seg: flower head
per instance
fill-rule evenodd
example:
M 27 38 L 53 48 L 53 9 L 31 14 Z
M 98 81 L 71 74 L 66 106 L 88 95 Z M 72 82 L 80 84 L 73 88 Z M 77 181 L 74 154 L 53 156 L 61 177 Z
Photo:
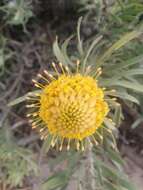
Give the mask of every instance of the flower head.
M 41 88 L 41 92 L 34 95 L 36 97 L 29 96 L 28 99 L 35 102 L 30 104 L 27 106 L 35 110 L 31 113 L 27 115 L 32 117 L 32 126 L 38 128 L 43 138 L 46 138 L 49 132 L 53 137 L 51 144 L 53 146 L 60 141 L 60 151 L 65 140 L 67 143 L 67 149 L 69 149 L 71 141 L 75 141 L 78 150 L 80 148 L 80 144 L 82 144 L 82 149 L 84 149 L 84 142 L 87 138 L 90 141 L 91 136 L 94 140 L 94 135 L 101 126 L 105 118 L 109 111 L 109 107 L 107 103 L 104 99 L 104 90 L 98 86 L 97 80 L 90 76 L 81 74 L 78 71 L 74 74 L 69 74 L 67 67 L 65 70 L 61 64 L 62 74 L 60 75 L 54 63 L 54 68 L 58 76 L 58 78 L 50 74 L 46 71 L 44 71 L 44 75 L 38 74 L 39 77 L 45 81 L 45 84 L 34 81 L 36 87 Z M 101 69 L 98 69 L 97 76 L 101 71 Z

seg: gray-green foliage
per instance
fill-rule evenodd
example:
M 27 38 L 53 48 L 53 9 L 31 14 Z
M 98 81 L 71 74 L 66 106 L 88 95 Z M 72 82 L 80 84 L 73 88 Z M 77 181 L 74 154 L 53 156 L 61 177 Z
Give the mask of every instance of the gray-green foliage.
M 109 8 L 110 11 L 105 15 L 102 13 L 100 6 L 95 8 L 94 7 L 94 11 L 101 11 L 100 17 L 106 16 L 108 20 L 102 20 L 102 25 L 99 25 L 99 32 L 96 37 L 92 37 L 91 39 L 84 41 L 80 38 L 80 28 L 81 18 L 79 21 L 77 36 L 78 43 L 77 46 L 78 53 L 74 53 L 72 56 L 73 60 L 79 59 L 81 63 L 81 67 L 83 67 L 91 65 L 92 69 L 97 68 L 101 66 L 103 69 L 103 74 L 99 81 L 105 87 L 118 89 L 116 95 L 122 99 L 129 100 L 138 104 L 139 102 L 136 97 L 137 96 L 132 96 L 131 90 L 133 90 L 142 93 L 142 81 L 137 79 L 140 77 L 141 79 L 142 71 L 141 65 L 143 58 L 143 45 L 141 41 L 138 37 L 142 34 L 142 25 L 140 25 L 135 22 L 132 23 L 126 20 L 126 14 L 130 19 L 132 17 L 131 12 L 134 16 L 134 19 L 139 19 L 139 15 L 143 12 L 142 3 L 138 1 L 129 0 L 124 3 L 122 1 L 118 1 L 110 5 Z M 65 62 L 62 58 L 66 57 L 66 63 L 70 63 L 71 61 L 68 56 L 66 51 L 67 41 L 63 44 L 60 52 L 56 41 L 53 46 L 55 54 L 61 62 Z M 88 1 L 92 4 L 99 4 L 103 6 L 101 2 L 93 1 Z M 132 7 L 133 6 L 137 7 L 131 11 L 133 12 L 128 11 L 128 7 Z M 130 30 L 133 28 L 136 27 L 136 30 Z M 117 20 L 113 20 L 116 15 Z M 119 18 L 122 22 L 118 23 Z M 84 6 L 87 7 L 87 1 Z M 83 23 L 85 22 L 85 18 L 83 18 Z M 132 41 L 133 39 L 137 39 L 136 41 Z M 110 33 L 110 35 L 107 34 Z M 96 22 L 96 17 L 95 22 Z
M 139 39 L 139 38 L 143 32 L 142 26 L 137 25 L 137 29 L 132 31 L 128 30 L 124 35 L 120 32 L 113 37 L 110 42 L 102 35 L 98 35 L 91 40 L 93 41 L 83 41 L 80 36 L 80 31 L 81 19 L 79 19 L 77 30 L 77 52 L 68 53 L 68 48 L 69 39 L 62 44 L 60 48 L 57 38 L 53 46 L 53 50 L 57 59 L 65 65 L 71 67 L 71 64 L 77 60 L 80 60 L 80 72 L 84 73 L 87 67 L 91 66 L 91 74 L 93 77 L 98 67 L 102 67 L 103 73 L 99 79 L 99 83 L 100 85 L 109 89 L 116 88 L 116 95 L 110 94 L 108 96 L 115 96 L 119 98 L 124 101 L 134 102 L 132 103 L 141 104 L 137 98 L 136 93 L 143 94 L 143 86 L 139 79 L 143 74 L 141 66 L 141 63 L 143 59 L 142 52 L 142 44 Z M 107 134 L 103 134 L 104 138 L 103 142 L 101 147 L 94 147 L 92 154 L 90 150 L 87 154 L 87 157 L 92 157 L 89 161 L 92 166 L 91 176 L 88 188 L 93 189 L 106 189 L 111 190 L 126 189 L 131 190 L 136 189 L 128 180 L 122 169 L 123 164 L 115 145 L 115 140 L 110 131 L 103 130 L 104 133 L 107 132 Z M 86 180 L 88 179 L 84 166 L 81 165 L 82 169 L 82 173 L 85 172 L 85 176 L 82 176 L 82 174 L 78 173 L 79 181 L 78 185 L 79 185 L 78 189 L 86 189 Z M 115 106 L 115 112 L 110 116 L 119 127 L 122 117 L 121 107 Z M 109 121 L 105 121 L 104 125 L 109 127 L 111 130 L 116 131 L 113 125 Z M 72 66 L 74 71 L 76 64 Z M 53 175 L 53 181 L 57 179 Z M 110 134 L 109 136 L 108 131 Z
M 82 40 L 78 38 L 78 45 L 77 50 L 79 50 L 79 54 L 73 55 L 72 56 L 73 62 L 77 59 L 81 60 L 80 61 L 80 65 L 81 65 L 80 69 L 84 71 L 86 67 L 91 66 L 91 70 L 95 70 L 99 67 L 103 67 L 103 74 L 100 78 L 99 82 L 102 86 L 107 87 L 110 89 L 114 88 L 118 90 L 117 91 L 116 96 L 126 100 L 129 100 L 138 104 L 139 103 L 136 97 L 132 96 L 132 93 L 128 93 L 132 90 L 142 93 L 143 91 L 143 87 L 141 83 L 139 81 L 137 77 L 141 75 L 142 75 L 142 69 L 140 68 L 140 64 L 143 58 L 142 53 L 129 56 L 126 58 L 124 58 L 126 50 L 127 54 L 130 49 L 128 49 L 129 46 L 135 46 L 135 43 L 130 41 L 134 39 L 134 38 L 138 38 L 142 33 L 142 27 L 137 29 L 139 30 L 126 33 L 123 37 L 122 35 L 119 40 L 118 40 L 107 48 L 107 50 L 99 52 L 98 49 L 101 50 L 102 48 L 102 37 L 100 36 L 94 39 L 94 40 L 89 48 L 84 49 Z M 70 59 L 67 54 L 65 55 L 66 51 L 65 50 L 63 51 L 64 48 L 59 49 L 58 43 L 56 40 L 53 47 L 56 56 L 61 63 L 70 65 L 72 61 Z M 63 47 L 67 46 L 65 42 L 62 46 Z M 117 53 L 120 53 L 116 55 L 116 51 L 119 50 Z M 129 42 L 131 44 L 127 45 L 126 44 Z M 126 45 L 126 47 L 127 48 L 122 48 L 125 46 Z M 140 46 L 142 47 L 142 43 Z M 104 43 L 104 38 L 103 41 Z
M 100 145 L 92 148 L 92 150 L 90 146 L 85 152 L 76 152 L 72 150 L 68 152 L 63 152 L 58 155 L 56 159 L 50 159 L 49 164 L 52 168 L 60 165 L 65 163 L 65 167 L 64 167 L 59 171 L 50 176 L 47 180 L 43 182 L 42 187 L 41 185 L 42 190 L 50 190 L 61 189 L 59 190 L 67 189 L 72 182 L 75 189 L 80 189 L 84 190 L 88 189 L 93 190 L 97 189 L 104 190 L 104 189 L 109 190 L 113 189 L 114 190 L 133 190 L 136 188 L 129 181 L 122 168 L 124 163 L 120 155 L 113 142 L 112 135 L 106 131 L 104 131 L 104 138 L 102 144 L 100 141 Z
M 8 24 L 13 25 L 18 25 L 22 24 L 24 26 L 33 15 L 31 1 L 23 0 L 15 0 L 7 1 L 5 0 L 4 3 L 4 5 L 0 7 L 0 11 L 4 14 L 3 17 L 4 21 Z
M 143 49 L 142 43 L 139 37 L 142 33 L 142 27 L 139 26 L 138 19 L 142 12 L 142 4 L 138 1 L 129 0 L 124 3 L 120 0 L 108 8 L 105 15 L 103 11 L 103 4 L 99 1 L 91 1 L 88 4 L 86 0 L 81 1 L 82 8 L 78 11 L 87 11 L 87 15 L 82 19 L 86 23 L 91 17 L 97 24 L 98 30 L 98 34 L 85 41 L 80 37 L 81 23 L 83 21 L 80 18 L 77 33 L 77 51 L 70 50 L 69 52 L 68 46 L 72 37 L 66 40 L 63 44 L 59 45 L 57 39 L 54 43 L 53 50 L 57 59 L 65 65 L 70 67 L 74 70 L 75 68 L 73 63 L 78 59 L 80 60 L 80 68 L 83 72 L 85 68 L 91 65 L 91 70 L 95 70 L 100 66 L 103 70 L 103 74 L 100 76 L 99 81 L 100 85 L 109 89 L 115 88 L 117 92 L 113 95 L 126 102 L 128 101 L 139 105 L 141 101 L 136 94 L 138 93 L 142 94 L 143 90 L 143 86 L 140 79 L 142 72 L 141 64 L 143 59 L 142 53 Z M 64 162 L 67 164 L 66 169 L 58 172 L 50 176 L 47 180 L 42 183 L 41 189 L 46 190 L 66 189 L 70 180 L 74 178 L 77 183 L 77 189 L 80 190 L 89 189 L 93 190 L 97 189 L 104 190 L 133 190 L 134 188 L 128 181 L 128 180 L 122 169 L 123 162 L 115 146 L 116 142 L 115 137 L 118 133 L 117 129 L 109 120 L 105 120 L 104 127 L 113 131 L 114 137 L 109 131 L 105 130 L 103 131 L 104 135 L 103 141 L 98 137 L 101 142 L 99 146 L 89 150 L 85 154 L 72 151 L 68 152 L 63 152 L 56 157 L 56 159 L 49 160 L 49 166 L 53 167 Z M 10 143 L 4 140 L 2 134 L 1 141 L 0 157 L 1 161 L 1 168 L 5 168 L 5 172 L 3 178 L 7 179 L 9 183 L 16 185 L 21 183 L 24 176 L 29 175 L 30 169 L 36 168 L 31 161 L 32 154 L 29 151 L 17 146 L 16 143 Z M 31 8 L 28 14 L 24 11 L 22 13 L 23 15 L 19 17 L 19 12 L 15 11 L 16 9 L 10 8 L 10 12 L 6 15 L 5 19 L 11 18 L 7 23 L 18 24 L 25 23 L 25 21 L 31 14 Z M 120 106 L 115 106 L 112 114 L 110 115 L 115 123 L 119 126 L 120 122 L 123 117 Z M 42 149 L 43 152 L 48 152 L 50 141 L 48 137 L 48 140 L 44 142 Z M 13 105 L 25 100 L 27 96 L 23 96 L 10 104 Z M 2 6 L 2 11 L 8 10 L 8 6 L 6 8 Z M 19 5 L 20 1 L 15 1 Z M 26 158 L 30 156 L 30 161 Z M 17 168 L 17 164 L 22 167 Z M 89 172 L 89 177 L 87 177 L 87 172 Z M 12 14 L 12 18 L 8 16 Z M 95 12 L 99 14 L 92 14 Z M 87 189 L 87 183 L 89 186 Z M 89 167 L 86 168 L 87 164 Z
M 0 5 L 0 12 L 1 16 L 0 20 L 1 24 L 0 33 L 0 76 L 2 76 L 5 74 L 6 66 L 7 61 L 16 53 L 11 49 L 8 46 L 11 39 L 7 36 L 6 35 L 7 26 L 17 26 L 22 25 L 25 32 L 26 32 L 26 25 L 30 18 L 33 17 L 32 6 L 31 1 L 23 0 L 13 0 L 9 1 L 7 0 L 3 0 Z M 3 31 L 4 29 L 4 33 Z
M 12 135 L 12 130 L 8 127 L 10 126 L 9 122 L 9 118 L 6 118 L 6 122 L 5 120 L 5 116 L 3 117 L 4 114 L 7 115 L 6 113 L 1 113 L 0 116 L 0 172 L 0 183 L 11 186 L 12 187 L 16 187 L 17 185 L 21 186 L 23 182 L 24 177 L 31 175 L 36 175 L 38 172 L 38 168 L 36 163 L 34 160 L 34 156 L 32 151 L 23 147 L 18 146 L 16 140 Z M 7 1 L 9 0 L 2 0 L 0 3 L 0 14 L 1 16 L 0 21 L 1 25 L 0 30 L 0 77 L 2 80 L 2 82 L 4 82 L 9 65 L 7 64 L 15 53 L 10 47 L 9 45 L 11 40 L 8 34 L 9 31 L 8 26 L 12 26 L 14 27 L 20 25 L 22 25 L 25 30 L 26 24 L 28 21 L 33 15 L 32 10 L 31 1 L 15 0 Z
M 7 126 L 8 122 L 7 124 L 6 122 L 4 128 L 0 129 L 0 170 L 1 176 L 0 180 L 4 183 L 9 185 L 12 187 L 14 187 L 18 185 L 22 185 L 24 177 L 25 177 L 31 174 L 37 175 L 38 173 L 38 168 L 36 162 L 34 161 L 34 157 L 32 151 L 28 149 L 21 147 L 16 144 L 15 140 L 12 136 L 11 131 Z
M 58 188 L 62 189 L 66 188 L 71 178 L 74 173 L 78 168 L 78 163 L 81 158 L 81 153 L 79 152 L 73 151 L 69 151 L 67 152 L 61 152 L 57 158 L 55 159 L 51 159 L 49 160 L 49 164 L 51 167 L 52 168 L 57 166 L 58 165 L 62 164 L 64 161 L 66 164 L 66 169 L 62 169 L 61 171 L 57 172 L 52 175 L 45 181 L 43 183 L 41 186 L 42 190 L 53 190 Z
M 0 35 L 0 77 L 4 75 L 6 67 L 6 62 L 12 57 L 14 53 L 11 51 L 13 50 L 9 50 L 11 49 L 7 47 L 7 39 L 2 35 Z

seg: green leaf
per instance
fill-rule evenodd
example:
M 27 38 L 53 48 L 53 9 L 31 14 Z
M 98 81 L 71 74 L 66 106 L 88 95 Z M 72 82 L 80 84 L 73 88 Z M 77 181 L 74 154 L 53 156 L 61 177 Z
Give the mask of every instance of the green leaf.
M 141 63 L 143 60 L 143 54 L 139 55 L 124 62 L 118 65 L 116 64 L 115 66 L 116 70 L 123 69 L 127 68 L 134 65 L 138 63 Z
M 125 45 L 130 41 L 134 39 L 139 36 L 142 32 L 140 30 L 138 31 L 133 31 L 131 32 L 126 34 L 122 37 L 109 48 L 101 57 L 97 58 L 97 62 L 96 63 L 97 67 L 101 66 L 104 62 L 110 58 L 113 53 L 114 52 L 118 50 Z
M 133 96 L 129 94 L 126 92 L 120 92 L 120 91 L 114 96 L 119 97 L 124 100 L 127 100 L 131 102 L 135 103 L 139 105 L 140 104 L 138 100 L 139 99 L 137 99 Z
M 67 59 L 67 63 L 71 65 L 71 67 L 73 63 L 72 62 L 69 58 L 68 56 L 67 49 L 68 46 L 70 41 L 73 37 L 73 35 L 71 36 L 65 40 L 61 47 L 61 49 L 62 53 L 65 58 L 66 61 Z
M 53 44 L 53 51 L 58 61 L 65 65 L 67 65 L 68 64 L 65 58 L 65 57 L 62 52 L 59 46 L 57 36 L 56 39 L 54 43 Z
M 52 136 L 49 134 L 46 139 L 45 139 L 43 144 L 41 148 L 42 153 L 47 153 L 49 151 L 51 144 Z
M 124 7 L 125 8 L 123 1 L 122 3 L 122 0 L 117 0 L 117 2 L 119 5 L 122 11 L 124 11 Z
M 119 86 L 133 90 L 138 92 L 143 93 L 143 85 L 139 83 L 135 82 L 131 82 L 123 80 L 114 81 L 110 79 L 111 80 L 107 80 L 104 82 L 104 86 Z
M 97 174 L 97 180 L 101 183 L 99 184 L 103 185 L 103 179 L 102 170 L 100 166 L 100 164 L 99 166 L 97 162 L 96 164 L 96 168 Z
M 83 71 L 84 73 L 87 62 L 88 58 L 90 55 L 93 49 L 97 43 L 101 40 L 103 36 L 100 36 L 96 38 L 92 43 L 87 52 L 83 61 Z
M 8 103 L 9 108 L 10 107 L 18 104 L 26 100 L 27 95 L 28 97 L 28 92 L 27 94 L 18 98 L 17 98 L 14 100 Z
M 50 177 L 49 178 L 42 186 L 42 190 L 55 190 L 55 189 L 60 187 L 60 188 L 64 187 L 67 183 L 69 178 L 69 173 L 66 169 L 66 171 L 63 171 L 59 172 L 56 174 Z
M 130 70 L 125 72 L 126 77 L 128 74 L 128 76 L 137 75 L 143 75 L 143 69 L 141 68 L 137 69 L 130 69 Z
M 120 104 L 116 106 L 115 109 L 115 113 L 113 119 L 113 120 L 116 124 L 116 126 L 119 126 L 121 122 L 121 115 L 122 113 Z
M 141 117 L 137 119 L 131 126 L 132 129 L 134 129 L 140 125 L 143 121 L 143 118 Z
M 117 186 L 121 186 L 123 187 L 127 190 L 136 190 L 134 186 L 132 186 L 134 185 L 130 183 L 129 184 L 128 179 L 124 173 L 118 169 L 113 168 L 113 166 L 112 166 L 108 163 L 109 164 L 102 162 L 102 161 L 98 159 L 98 161 L 96 158 L 95 168 L 97 164 L 101 167 L 102 172 L 102 176 L 106 179 L 113 181 L 115 185 L 116 184 Z
M 122 165 L 124 164 L 124 162 L 120 155 L 120 153 L 116 151 L 111 149 L 111 148 L 108 147 L 107 152 L 107 153 L 109 156 L 111 160 L 113 160 L 119 164 Z
M 77 163 L 80 159 L 80 153 L 78 152 L 73 151 L 75 150 L 71 150 L 67 152 L 64 151 L 60 152 L 60 153 L 57 158 L 53 159 L 50 159 L 49 162 L 50 166 L 53 167 L 58 164 L 60 164 L 60 162 L 64 162 L 62 161 L 67 160 L 68 162 L 68 169 L 73 169 L 75 167 Z
M 120 171 L 116 171 L 110 167 L 108 167 L 108 166 L 104 164 L 104 165 L 102 164 L 103 175 L 108 178 L 114 181 L 114 183 L 118 183 L 116 184 L 124 187 L 128 190 L 135 190 L 135 189 L 132 184 L 131 185 L 123 174 L 122 175 Z
M 104 181 L 104 185 L 106 188 L 106 190 L 119 190 L 119 187 L 113 184 L 111 183 L 113 182 L 111 182 L 106 179 Z
M 113 122 L 106 118 L 104 120 L 105 125 L 111 130 L 113 130 L 117 129 L 113 123 Z
M 24 101 L 26 101 L 26 99 L 29 95 L 29 93 L 25 94 L 25 95 L 15 99 L 15 100 L 12 101 L 8 103 L 9 108 L 11 106 L 12 106 L 16 105 Z M 37 93 L 40 93 L 42 91 L 40 90 L 36 90 L 30 93 L 33 94 L 33 95 Z
M 82 19 L 82 17 L 80 17 L 78 21 L 77 29 L 77 33 L 78 45 L 77 47 L 79 52 L 80 56 L 82 56 L 84 52 L 83 49 L 82 43 L 80 35 L 80 30 Z

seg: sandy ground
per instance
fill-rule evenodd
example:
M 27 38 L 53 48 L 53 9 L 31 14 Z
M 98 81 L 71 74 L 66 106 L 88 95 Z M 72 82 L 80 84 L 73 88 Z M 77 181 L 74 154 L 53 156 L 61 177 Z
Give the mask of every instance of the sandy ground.
M 136 153 L 136 151 L 132 148 L 131 148 L 128 146 L 124 146 L 124 148 L 122 148 L 122 153 L 126 164 L 125 165 L 125 170 L 129 177 L 129 178 L 131 181 L 135 186 L 137 190 L 143 190 L 143 156 Z

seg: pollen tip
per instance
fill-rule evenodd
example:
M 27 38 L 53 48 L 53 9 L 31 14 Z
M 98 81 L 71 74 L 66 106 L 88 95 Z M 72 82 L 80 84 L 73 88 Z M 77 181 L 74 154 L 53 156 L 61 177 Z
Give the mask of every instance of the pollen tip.
M 56 145 L 53 143 L 51 143 L 52 148 Z
M 67 147 L 67 150 L 71 149 L 70 148 L 69 144 Z
M 53 75 L 47 72 L 49 71 L 45 70 L 44 69 L 44 73 L 48 76 L 52 78 L 53 78 Z
M 42 141 L 44 138 L 43 134 L 40 138 Z
M 97 71 L 101 71 L 102 69 L 100 66 L 97 70 Z
M 80 64 L 80 60 L 77 60 L 76 63 L 78 66 Z
M 39 113 L 33 113 L 32 116 L 34 116 L 34 117 L 39 115 L 37 114 Z
M 32 79 L 32 82 L 34 83 L 38 82 L 34 79 Z
M 29 91 L 28 96 L 32 96 L 33 94 L 34 93 L 30 92 Z
M 36 93 L 33 95 L 37 96 L 40 96 L 40 93 Z
M 35 129 L 37 127 L 34 125 L 32 125 L 32 129 Z
M 80 143 L 78 141 L 76 145 L 77 145 L 77 149 L 78 151 L 80 147 Z
M 48 71 L 46 70 L 42 71 L 46 74 L 48 74 Z
M 41 78 L 43 76 L 40 74 L 40 73 L 36 75 Z
M 44 131 L 44 128 L 42 128 L 39 130 L 40 132 Z
M 107 119 L 111 122 L 112 122 L 114 121 L 110 118 Z
M 86 147 L 82 146 L 82 152 L 84 152 L 85 148 Z
M 54 62 L 52 62 L 53 67 L 55 67 L 56 66 Z
M 31 108 L 34 107 L 34 104 L 30 104 L 32 105 L 26 105 L 27 108 Z
M 53 75 L 49 73 L 49 76 L 52 77 L 53 77 Z

